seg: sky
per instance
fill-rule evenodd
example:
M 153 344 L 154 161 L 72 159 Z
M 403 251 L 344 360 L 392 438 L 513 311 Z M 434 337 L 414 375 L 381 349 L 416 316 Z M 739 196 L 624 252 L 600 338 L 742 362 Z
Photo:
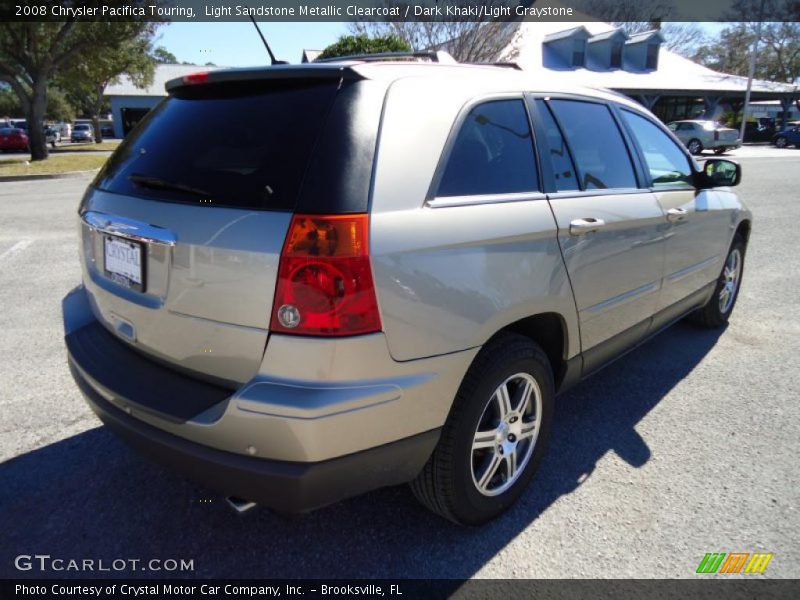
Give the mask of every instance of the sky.
M 160 28 L 155 45 L 164 47 L 175 55 L 179 61 L 200 64 L 211 62 L 219 66 L 237 67 L 262 65 L 269 60 L 259 37 L 251 22 L 175 22 Z M 320 50 L 348 33 L 348 24 L 341 22 L 319 23 L 309 22 L 281 23 L 265 22 L 259 25 L 275 55 L 279 59 L 294 63 L 300 62 L 302 51 L 306 49 Z M 715 34 L 727 24 L 721 23 L 699 23 L 711 34 Z
M 261 65 L 268 61 L 268 56 L 256 31 L 251 22 L 176 22 L 160 28 L 155 45 L 164 47 L 175 55 L 179 61 L 200 64 L 211 62 L 219 66 L 250 66 Z M 348 33 L 347 23 L 312 23 L 308 22 L 288 23 L 264 22 L 259 25 L 271 48 L 278 59 L 294 63 L 300 62 L 302 49 L 322 49 Z

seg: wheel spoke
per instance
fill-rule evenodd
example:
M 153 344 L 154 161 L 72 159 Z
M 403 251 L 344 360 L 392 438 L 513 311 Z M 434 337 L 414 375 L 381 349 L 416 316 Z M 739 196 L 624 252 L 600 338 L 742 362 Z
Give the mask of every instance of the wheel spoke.
M 478 485 L 481 489 L 486 490 L 488 485 L 494 476 L 498 468 L 502 461 L 501 455 L 494 453 L 484 472 L 481 476 Z
M 472 449 L 473 451 L 485 449 L 494 447 L 495 442 L 496 430 L 492 430 L 488 431 L 482 431 L 476 432 L 473 440 Z
M 499 415 L 501 421 L 507 415 L 512 412 L 511 401 L 508 391 L 508 386 L 506 382 L 499 387 L 495 393 L 495 398 L 498 405 Z
M 517 450 L 516 449 L 505 456 L 505 460 L 507 469 L 507 477 L 506 481 L 511 481 L 514 477 L 516 473 L 517 469 Z
M 537 425 L 536 421 L 527 423 L 523 423 L 521 429 L 518 439 L 521 440 L 529 438 L 533 438 L 537 430 Z
M 533 386 L 529 380 L 525 380 L 524 385 L 518 391 L 518 398 L 515 404 L 515 410 L 520 416 L 524 415 L 528 408 L 533 390 Z

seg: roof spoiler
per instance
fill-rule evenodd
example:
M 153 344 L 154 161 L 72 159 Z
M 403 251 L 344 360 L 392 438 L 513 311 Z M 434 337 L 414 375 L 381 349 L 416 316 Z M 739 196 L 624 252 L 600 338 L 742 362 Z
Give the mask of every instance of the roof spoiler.
M 278 80 L 359 80 L 365 78 L 346 66 L 330 64 L 314 66 L 306 64 L 301 66 L 295 65 L 279 65 L 264 67 L 212 70 L 193 73 L 170 80 L 165 84 L 165 89 L 169 93 L 181 88 L 232 82 Z

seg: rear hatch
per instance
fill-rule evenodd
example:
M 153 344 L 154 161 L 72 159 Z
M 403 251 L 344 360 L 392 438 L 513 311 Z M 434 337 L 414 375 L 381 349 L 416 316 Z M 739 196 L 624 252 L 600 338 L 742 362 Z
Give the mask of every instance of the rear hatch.
M 739 136 L 739 132 L 734 129 L 721 127 L 717 129 L 720 141 L 736 141 Z
M 346 136 L 336 135 L 355 108 L 356 84 L 333 72 L 320 77 L 259 78 L 232 77 L 221 71 L 217 83 L 205 76 L 186 80 L 187 85 L 171 85 L 170 95 L 144 119 L 117 150 L 87 192 L 80 209 L 84 279 L 96 316 L 111 332 L 146 355 L 209 380 L 234 386 L 250 379 L 258 370 L 266 345 L 279 258 L 291 217 L 299 202 L 308 211 L 314 196 L 325 183 L 335 201 L 337 188 L 361 194 L 366 208 L 368 185 L 361 190 L 334 180 L 359 170 L 342 163 L 349 154 L 344 150 L 328 161 L 314 157 L 321 145 L 329 155 Z M 374 137 L 361 139 L 374 153 Z M 322 210 L 329 208 L 323 200 L 317 207 Z

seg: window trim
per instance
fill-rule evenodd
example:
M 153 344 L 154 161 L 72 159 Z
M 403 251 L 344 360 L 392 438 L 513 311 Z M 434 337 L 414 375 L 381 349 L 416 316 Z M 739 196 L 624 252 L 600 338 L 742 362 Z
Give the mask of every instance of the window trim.
M 444 145 L 425 198 L 423 205 L 431 207 L 459 206 L 521 201 L 520 196 L 527 196 L 523 199 L 539 199 L 538 196 L 544 197 L 542 185 L 543 177 L 535 131 L 524 92 L 492 93 L 473 97 L 462 106 L 452 125 L 446 141 Z M 534 162 L 532 166 L 536 169 L 537 175 L 538 189 L 519 192 L 491 194 L 478 194 L 463 196 L 439 196 L 438 191 L 459 134 L 463 125 L 471 111 L 476 107 L 485 103 L 506 100 L 517 100 L 521 102 L 526 116 L 531 137 L 532 148 L 534 155 Z M 468 199 L 479 198 L 475 202 Z
M 638 158 L 643 168 L 643 173 L 647 187 L 651 192 L 683 191 L 696 190 L 697 187 L 693 181 L 690 187 L 679 186 L 671 187 L 654 187 L 652 176 L 644 152 L 629 125 L 621 114 L 620 119 L 630 138 Z M 644 119 L 664 133 L 667 138 L 671 141 L 687 161 L 693 180 L 694 180 L 697 170 L 693 157 L 689 154 L 685 146 L 678 140 L 673 132 L 665 125 L 651 118 L 646 114 L 629 107 L 619 107 L 618 110 L 627 112 Z

